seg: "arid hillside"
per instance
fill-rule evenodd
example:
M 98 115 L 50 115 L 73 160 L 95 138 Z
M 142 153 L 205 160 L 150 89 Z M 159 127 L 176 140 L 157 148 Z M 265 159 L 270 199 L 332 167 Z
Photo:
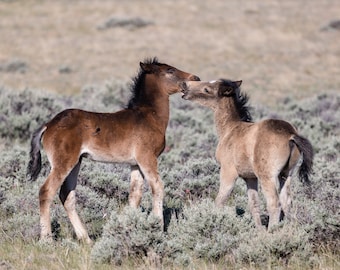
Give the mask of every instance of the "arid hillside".
M 129 80 L 137 71 L 139 62 L 147 57 L 157 56 L 159 60 L 199 75 L 205 80 L 223 78 L 243 79 L 243 89 L 250 93 L 253 102 L 259 102 L 274 105 L 279 99 L 292 95 L 299 98 L 323 91 L 337 91 L 340 87 L 340 30 L 328 25 L 332 22 L 340 19 L 340 3 L 336 0 L 311 1 L 305 0 L 296 0 L 281 1 L 277 0 L 259 1 L 246 0 L 241 2 L 236 0 L 194 1 L 170 1 L 136 0 L 122 1 L 100 0 L 93 1 L 85 0 L 67 1 L 8 0 L 0 2 L 0 84 L 16 90 L 27 88 L 34 88 L 68 94 L 78 93 L 84 85 L 101 83 L 110 78 Z

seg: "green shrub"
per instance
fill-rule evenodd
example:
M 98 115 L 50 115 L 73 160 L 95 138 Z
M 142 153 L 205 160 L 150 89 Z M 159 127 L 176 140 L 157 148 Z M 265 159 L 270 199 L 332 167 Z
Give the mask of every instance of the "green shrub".
M 162 252 L 162 244 L 164 240 L 163 236 L 163 232 L 158 218 L 153 215 L 148 214 L 139 210 L 126 207 L 122 212 L 112 211 L 110 219 L 106 225 L 101 239 L 97 241 L 92 251 L 92 258 L 97 262 L 104 262 L 120 264 L 129 257 L 138 257 L 143 259 L 147 258 L 158 261 L 158 258 Z
M 295 260 L 302 261 L 304 262 L 304 267 L 309 268 L 313 262 L 313 255 L 311 245 L 308 241 L 308 233 L 302 228 L 293 224 L 285 224 L 284 226 L 277 228 L 274 232 L 270 233 L 265 231 L 259 231 L 245 232 L 242 237 L 242 241 L 238 247 L 234 252 L 236 263 L 241 266 L 245 264 L 251 266 L 255 266 L 263 269 L 268 267 L 271 268 L 280 265 L 286 267 L 291 264 L 296 265 Z
M 0 87 L 0 137 L 13 140 L 18 139 L 22 142 L 27 141 L 31 136 L 32 132 L 48 119 L 61 110 L 62 106 L 60 100 L 52 96 L 48 97 L 45 97 L 34 94 L 33 91 L 27 90 L 27 89 L 21 92 L 15 91 L 2 87 Z
M 168 244 L 171 257 L 175 262 L 180 264 L 184 263 L 188 263 L 196 258 L 200 258 L 217 261 L 230 253 L 239 246 L 241 234 L 250 230 L 254 232 L 253 223 L 248 214 L 242 218 L 237 216 L 235 211 L 225 208 L 222 209 L 216 208 L 211 200 L 206 199 L 202 201 L 185 207 L 180 218 L 173 220 L 168 229 Z

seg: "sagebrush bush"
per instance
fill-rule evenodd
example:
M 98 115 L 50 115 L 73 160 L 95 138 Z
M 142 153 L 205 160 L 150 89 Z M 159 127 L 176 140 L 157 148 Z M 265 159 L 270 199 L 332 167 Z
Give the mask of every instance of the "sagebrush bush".
M 117 80 L 109 80 L 100 85 L 87 85 L 83 87 L 80 94 L 74 97 L 73 102 L 73 107 L 80 108 L 85 110 L 103 112 L 113 112 L 119 110 L 123 108 L 127 105 L 128 100 L 131 95 L 130 84 Z
M 162 245 L 164 241 L 163 232 L 159 219 L 155 216 L 139 210 L 127 207 L 120 213 L 113 211 L 109 221 L 105 226 L 102 238 L 98 241 L 96 243 L 92 251 L 92 258 L 98 262 L 106 262 L 120 264 L 128 258 L 135 257 L 150 259 L 152 261 L 158 261 L 163 249 Z
M 99 194 L 105 195 L 109 198 L 114 198 L 126 204 L 128 197 L 129 185 L 130 173 L 129 166 L 123 165 L 117 165 L 111 164 L 101 163 L 90 161 L 83 162 L 81 167 L 81 171 L 78 178 L 79 182 L 84 186 L 88 186 Z
M 205 198 L 203 201 L 184 207 L 183 212 L 178 219 L 173 219 L 168 229 L 168 246 L 170 255 L 175 262 L 180 264 L 184 263 L 188 263 L 195 258 L 201 258 L 209 260 L 218 260 L 230 253 L 238 247 L 242 233 L 250 230 L 254 231 L 253 224 L 249 216 L 240 217 L 236 215 L 235 211 L 226 208 L 222 209 L 216 208 L 211 200 Z
M 233 252 L 237 264 L 241 266 L 245 264 L 251 266 L 255 266 L 261 269 L 279 264 L 288 267 L 291 262 L 293 266 L 297 257 L 299 261 L 303 261 L 303 266 L 309 268 L 313 263 L 313 255 L 311 245 L 308 240 L 308 233 L 301 226 L 297 226 L 297 224 L 285 224 L 271 233 L 264 231 L 245 231 L 240 244 Z
M 8 89 L 0 86 L 0 137 L 13 140 L 18 139 L 22 142 L 26 141 L 30 138 L 32 133 L 38 126 L 61 110 L 63 102 L 53 96 L 47 97 L 36 95 L 31 91 L 26 89 L 26 90 L 19 92 Z

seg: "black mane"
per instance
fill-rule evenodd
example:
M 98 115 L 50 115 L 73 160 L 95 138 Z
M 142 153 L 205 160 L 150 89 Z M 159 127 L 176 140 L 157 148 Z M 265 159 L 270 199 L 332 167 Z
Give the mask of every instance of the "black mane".
M 249 97 L 246 93 L 243 93 L 239 87 L 233 82 L 229 80 L 221 79 L 221 80 L 224 85 L 228 85 L 235 89 L 234 93 L 230 96 L 233 98 L 235 106 L 241 120 L 241 121 L 248 122 L 252 122 L 252 117 L 250 113 L 250 106 L 248 105 Z
M 130 87 L 130 90 L 132 94 L 127 106 L 128 109 L 132 109 L 139 105 L 141 100 L 142 93 L 144 89 L 145 77 L 146 72 L 144 71 L 140 68 L 138 73 L 137 76 L 132 79 L 133 82 Z M 144 60 L 143 63 L 146 64 L 154 64 L 158 65 L 160 64 L 158 61 L 157 57 L 153 57 L 155 58 L 149 58 Z
M 248 122 L 252 122 L 252 117 L 250 113 L 250 106 L 248 105 L 249 97 L 246 93 L 241 92 L 240 89 L 239 90 L 234 96 L 235 97 L 234 100 L 236 107 L 242 121 Z

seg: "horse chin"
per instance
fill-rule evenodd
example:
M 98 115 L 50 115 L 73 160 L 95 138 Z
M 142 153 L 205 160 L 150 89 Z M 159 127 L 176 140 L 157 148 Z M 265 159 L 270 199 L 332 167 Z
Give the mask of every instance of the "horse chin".
M 182 99 L 187 100 L 189 100 L 187 94 L 182 92 Z
M 181 83 L 181 94 L 183 99 L 187 99 L 187 95 L 188 93 L 185 87 L 185 86 L 184 82 L 182 85 Z

